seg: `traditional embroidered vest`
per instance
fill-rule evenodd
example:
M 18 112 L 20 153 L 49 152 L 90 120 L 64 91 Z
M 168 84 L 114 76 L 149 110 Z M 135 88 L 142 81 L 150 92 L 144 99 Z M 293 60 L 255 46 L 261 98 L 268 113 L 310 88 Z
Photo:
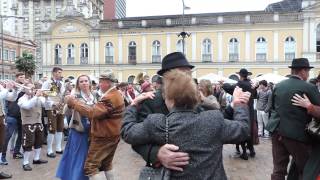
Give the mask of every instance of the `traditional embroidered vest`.
M 20 107 L 21 114 L 22 124 L 29 124 L 42 123 L 41 119 L 42 111 L 40 100 L 37 105 L 29 110 L 21 108 Z

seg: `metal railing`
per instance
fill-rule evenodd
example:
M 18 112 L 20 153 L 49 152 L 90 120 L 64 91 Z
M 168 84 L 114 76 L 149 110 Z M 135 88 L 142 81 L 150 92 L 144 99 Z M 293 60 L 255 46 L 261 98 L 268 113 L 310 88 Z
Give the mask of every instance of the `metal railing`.
M 285 61 L 292 61 L 295 57 L 295 53 L 285 53 Z
M 54 60 L 54 64 L 62 64 L 62 58 L 58 57 L 57 56 Z
M 80 64 L 88 64 L 88 57 L 80 57 Z
M 235 62 L 239 61 L 239 54 L 237 53 L 230 53 L 229 56 L 229 62 Z
M 133 64 L 133 65 L 137 64 L 136 59 L 136 55 L 129 55 L 128 58 L 128 62 L 129 64 Z
M 161 55 L 152 55 L 152 63 L 161 63 Z
M 202 62 L 211 62 L 212 60 L 212 55 L 210 54 L 202 54 Z
M 68 57 L 67 60 L 67 64 L 74 64 L 74 62 L 75 58 L 73 57 Z
M 266 61 L 267 57 L 266 53 L 257 53 L 256 56 L 256 61 L 261 61 L 259 62 L 263 61 Z
M 113 56 L 105 56 L 105 63 L 108 64 L 113 64 Z

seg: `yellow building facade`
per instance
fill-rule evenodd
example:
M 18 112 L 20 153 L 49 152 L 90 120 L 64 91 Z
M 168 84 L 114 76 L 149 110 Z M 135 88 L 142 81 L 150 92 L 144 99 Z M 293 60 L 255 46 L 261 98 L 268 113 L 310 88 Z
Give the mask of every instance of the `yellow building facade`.
M 141 17 L 129 18 L 98 22 L 91 19 L 85 19 L 77 14 L 70 13 L 66 16 L 58 18 L 41 37 L 41 42 L 43 65 L 43 75 L 50 76 L 52 67 L 57 66 L 64 68 L 64 77 L 72 76 L 76 77 L 81 74 L 87 74 L 95 76 L 108 71 L 113 71 L 120 81 L 127 81 L 129 76 L 135 76 L 142 72 L 151 76 L 155 74 L 161 67 L 161 60 L 166 54 L 177 51 L 183 51 L 183 39 L 177 35 L 184 30 L 188 34 L 184 40 L 184 51 L 188 60 L 195 66 L 192 74 L 196 78 L 211 73 L 215 73 L 227 77 L 237 72 L 241 68 L 246 68 L 253 72 L 253 76 L 266 73 L 272 73 L 286 75 L 290 73 L 288 67 L 294 57 L 306 57 L 315 68 L 309 73 L 312 78 L 320 72 L 320 3 L 308 1 L 308 3 L 302 2 L 301 6 L 302 10 L 261 11 L 202 14 L 193 14 L 181 16 L 175 15 L 167 16 Z

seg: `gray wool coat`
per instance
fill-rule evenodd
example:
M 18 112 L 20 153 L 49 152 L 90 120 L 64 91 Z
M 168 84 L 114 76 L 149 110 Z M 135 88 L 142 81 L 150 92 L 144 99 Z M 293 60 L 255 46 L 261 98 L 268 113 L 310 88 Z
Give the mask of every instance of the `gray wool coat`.
M 166 132 L 165 128 L 167 119 L 169 123 L 169 144 L 174 144 L 178 146 L 180 151 L 189 153 L 190 159 L 188 165 L 184 167 L 184 172 L 171 171 L 171 180 L 226 180 L 227 178 L 224 170 L 222 154 L 223 144 L 232 143 L 238 143 L 248 138 L 249 134 L 249 128 L 248 124 L 249 118 L 248 106 L 244 105 L 234 107 L 234 120 L 225 120 L 222 113 L 218 110 L 214 110 L 198 113 L 191 110 L 175 109 L 173 110 L 166 116 L 162 114 L 151 114 L 142 122 L 138 123 L 136 120 L 137 114 L 137 110 L 135 106 L 129 106 L 126 111 L 123 122 L 122 137 L 127 143 L 134 145 L 152 143 L 161 145 L 165 144 L 165 140 Z

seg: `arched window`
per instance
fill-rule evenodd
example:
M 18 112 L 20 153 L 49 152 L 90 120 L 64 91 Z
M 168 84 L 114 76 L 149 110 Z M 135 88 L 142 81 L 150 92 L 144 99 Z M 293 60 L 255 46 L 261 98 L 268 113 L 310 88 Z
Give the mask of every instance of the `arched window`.
M 89 53 L 88 49 L 88 45 L 86 43 L 82 43 L 80 47 L 80 64 L 88 64 L 88 51 Z
M 229 60 L 230 62 L 234 62 L 239 60 L 239 43 L 237 39 L 236 38 L 232 38 L 231 40 L 230 38 L 229 45 Z
M 161 58 L 160 45 L 160 41 L 156 40 L 154 42 L 153 40 L 152 47 L 152 63 L 159 63 L 161 62 Z
M 60 44 L 57 44 L 55 47 L 55 55 L 54 64 L 62 64 L 62 48 Z
M 296 43 L 295 39 L 291 36 L 290 36 L 286 38 L 285 41 L 285 47 L 284 45 L 285 51 L 285 60 L 288 61 L 292 61 L 295 57 L 296 47 Z
M 128 49 L 129 53 L 128 54 L 128 60 L 129 64 L 136 64 L 136 43 L 133 41 L 132 40 L 129 44 Z
M 259 37 L 256 42 L 256 60 L 259 61 L 266 61 L 267 59 L 267 43 L 264 37 Z
M 317 58 L 316 56 L 317 60 L 320 60 L 320 23 L 317 27 L 316 33 L 317 32 L 316 46 Z
M 68 45 L 67 52 L 67 64 L 74 64 L 75 54 L 75 47 L 72 43 Z
M 185 54 L 186 54 L 186 42 L 183 43 L 183 40 L 181 39 L 177 41 L 176 48 L 177 52 L 181 52 Z M 184 50 L 183 52 L 183 48 L 184 46 Z
M 202 43 L 202 61 L 205 62 L 211 62 L 212 60 L 212 52 L 211 48 L 212 48 L 211 40 L 209 39 L 204 39 Z
M 113 64 L 114 54 L 114 48 L 112 43 L 111 42 L 107 42 L 109 43 L 106 43 L 105 50 L 105 63 L 108 64 Z

